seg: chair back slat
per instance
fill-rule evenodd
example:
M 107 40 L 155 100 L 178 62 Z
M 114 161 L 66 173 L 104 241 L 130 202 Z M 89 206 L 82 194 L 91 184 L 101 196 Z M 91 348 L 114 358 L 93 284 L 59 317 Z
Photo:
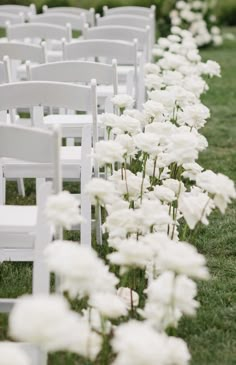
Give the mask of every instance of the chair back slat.
M 118 14 L 130 14 L 144 16 L 148 16 L 151 14 L 155 15 L 156 8 L 154 4 L 150 7 L 134 6 L 123 6 L 111 8 L 109 8 L 106 6 L 103 7 L 103 11 L 105 16 L 108 16 Z
M 1 5 L 0 7 L 0 27 L 3 28 L 4 28 L 8 25 L 5 23 L 15 24 L 19 24 L 24 22 L 24 17 L 22 13 L 18 14 L 18 15 L 8 12 L 1 12 Z

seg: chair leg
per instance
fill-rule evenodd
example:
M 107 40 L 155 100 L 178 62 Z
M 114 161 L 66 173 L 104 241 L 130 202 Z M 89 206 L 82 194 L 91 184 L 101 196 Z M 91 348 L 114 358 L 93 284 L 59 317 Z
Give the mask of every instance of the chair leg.
M 22 196 L 23 197 L 25 197 L 25 191 L 24 180 L 22 178 L 18 178 L 17 180 L 17 184 L 18 194 Z

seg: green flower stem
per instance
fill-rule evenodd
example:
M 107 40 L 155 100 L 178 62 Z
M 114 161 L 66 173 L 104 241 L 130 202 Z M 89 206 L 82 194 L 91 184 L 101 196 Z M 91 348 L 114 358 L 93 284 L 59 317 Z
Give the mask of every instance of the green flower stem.
M 143 195 L 144 183 L 144 181 L 146 173 L 146 166 L 148 155 L 148 153 L 144 152 L 143 157 L 143 169 L 142 180 L 141 187 L 140 200 L 142 204 Z

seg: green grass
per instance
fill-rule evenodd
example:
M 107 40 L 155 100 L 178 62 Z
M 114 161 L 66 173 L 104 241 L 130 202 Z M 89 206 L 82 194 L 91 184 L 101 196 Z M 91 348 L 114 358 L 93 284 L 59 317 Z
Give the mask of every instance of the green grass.
M 197 247 L 207 258 L 211 276 L 211 281 L 199 285 L 199 299 L 201 306 L 195 318 L 187 318 L 182 321 L 178 330 L 178 335 L 184 338 L 188 342 L 192 356 L 192 365 L 236 365 L 236 261 L 236 204 L 234 203 L 228 209 L 224 216 L 217 212 L 211 217 L 209 226 L 202 228 L 195 242 Z M 202 100 L 211 110 L 212 117 L 203 131 L 209 142 L 209 148 L 200 156 L 200 163 L 205 169 L 209 169 L 226 174 L 236 182 L 236 77 L 235 73 L 236 61 L 236 43 L 227 41 L 220 49 L 207 49 L 201 52 L 204 59 L 211 59 L 220 63 L 222 67 L 222 79 L 213 79 L 209 81 L 210 90 Z M 233 33 L 236 34 L 236 28 Z
M 201 228 L 198 233 L 195 243 L 199 251 L 206 255 L 211 275 L 211 281 L 199 283 L 199 292 L 198 299 L 201 305 L 196 318 L 185 318 L 180 324 L 177 335 L 184 338 L 188 343 L 192 356 L 192 365 L 236 365 L 236 359 L 236 238 L 236 204 L 232 204 L 224 216 L 217 212 L 212 215 L 209 226 Z M 225 45 L 218 49 L 206 49 L 202 51 L 203 58 L 215 60 L 222 65 L 222 79 L 215 79 L 209 80 L 210 89 L 202 101 L 211 109 L 212 117 L 203 131 L 209 142 L 209 147 L 206 152 L 202 153 L 200 159 L 202 166 L 227 175 L 236 182 L 236 77 L 235 73 L 236 63 L 236 42 L 225 41 Z M 15 297 L 31 290 L 31 264 L 15 263 L 5 263 L 0 266 L 0 297 Z M 14 202 L 18 204 L 24 203 L 28 204 L 34 201 L 34 187 L 31 181 L 27 181 L 26 188 L 27 198 L 23 199 L 17 196 L 15 183 L 8 184 L 7 199 L 9 203 Z M 62 354 L 63 359 L 56 356 L 50 356 L 50 365 L 56 365 L 63 362 L 68 365 L 78 363 L 78 359 Z M 6 315 L 0 315 L 0 341 L 7 337 L 7 319 Z M 233 32 L 236 36 L 236 28 Z

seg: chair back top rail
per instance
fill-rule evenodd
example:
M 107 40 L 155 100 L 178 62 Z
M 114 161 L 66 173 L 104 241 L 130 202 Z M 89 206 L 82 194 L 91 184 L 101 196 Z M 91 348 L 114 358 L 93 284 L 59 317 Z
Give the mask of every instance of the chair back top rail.
M 74 30 L 78 30 L 83 31 L 85 26 L 86 21 L 86 17 L 84 13 L 82 13 L 79 15 L 80 16 L 68 13 L 60 13 L 48 12 L 50 13 L 46 13 L 35 15 L 30 16 L 29 21 L 31 23 L 37 23 L 50 24 L 62 26 L 66 26 L 66 24 L 70 24 L 72 29 Z
M 41 65 L 33 66 L 29 63 L 27 64 L 28 74 L 30 80 L 39 81 L 52 81 L 69 82 L 73 82 L 90 83 L 92 79 L 96 79 L 97 84 L 103 84 L 107 85 L 113 83 L 115 77 L 117 65 L 116 60 L 113 60 L 112 64 L 107 64 L 95 62 L 81 61 L 63 61 L 43 64 Z
M 83 13 L 85 14 L 86 18 L 86 20 L 90 26 L 94 26 L 95 22 L 95 9 L 93 8 L 87 9 L 76 7 L 56 7 L 48 8 L 47 4 L 42 7 L 43 13 L 63 13 L 68 14 L 66 13 L 77 15 L 77 16 Z
M 51 39 L 56 40 L 60 40 L 64 37 L 69 43 L 72 37 L 72 33 L 70 25 L 68 23 L 64 28 L 63 26 L 47 24 L 37 23 L 28 23 L 26 24 L 8 25 L 7 30 L 7 38 L 10 40 L 37 38 L 44 40 L 48 40 Z
M 53 163 L 55 158 L 55 150 L 57 150 L 60 137 L 60 133 L 56 128 L 52 131 L 36 128 L 32 128 L 13 125 L 5 124 L 0 123 L 0 158 L 4 157 L 18 159 L 31 162 L 42 163 Z
M 109 8 L 106 6 L 103 7 L 103 11 L 105 16 L 117 14 L 131 14 L 135 15 L 148 16 L 152 13 L 155 17 L 156 7 L 157 6 L 153 5 L 150 7 L 132 6 L 122 6 L 113 8 Z
M 154 18 L 153 14 L 148 15 L 150 16 L 145 16 L 129 14 L 116 14 L 108 16 L 101 17 L 100 14 L 96 14 L 96 22 L 98 26 L 113 25 L 120 25 L 134 27 L 140 28 L 144 29 L 146 26 L 150 26 L 150 28 L 153 24 L 153 18 Z
M 144 29 L 134 27 L 124 26 L 111 25 L 109 26 L 99 26 L 90 28 L 86 27 L 85 29 L 84 38 L 87 39 L 105 39 L 122 40 L 131 42 L 135 39 L 139 40 L 138 41 L 138 48 L 143 50 L 147 46 L 149 41 L 149 37 L 150 27 L 148 26 Z
M 93 87 L 59 82 L 35 81 L 30 81 L 28 82 L 19 82 L 0 85 L 0 111 L 7 110 L 14 108 L 29 107 L 34 107 L 38 106 L 43 107 L 59 107 L 79 111 L 83 111 L 87 112 L 91 110 L 91 101 L 92 95 L 91 88 Z M 96 84 L 95 80 L 92 80 L 91 84 Z
M 6 42 L 0 43 L 0 58 L 2 58 L 6 55 L 8 56 L 10 60 L 18 60 L 25 61 L 29 60 L 33 62 L 39 63 L 43 63 L 46 62 L 46 46 L 44 41 L 41 45 L 32 44 L 28 44 L 23 42 L 10 41 L 12 42 Z
M 16 14 L 8 12 L 2 12 L 1 9 L 1 5 L 0 8 L 0 27 L 5 28 L 7 25 L 7 23 L 14 24 L 19 24 L 24 23 L 24 17 L 23 13 Z

